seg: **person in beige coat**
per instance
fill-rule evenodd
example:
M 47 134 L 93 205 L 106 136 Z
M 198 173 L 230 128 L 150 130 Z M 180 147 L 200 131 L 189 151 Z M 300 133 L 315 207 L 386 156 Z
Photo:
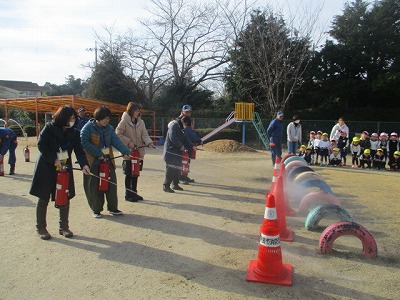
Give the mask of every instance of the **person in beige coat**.
M 140 105 L 133 102 L 129 102 L 126 110 L 123 114 L 121 120 L 116 128 L 116 133 L 123 143 L 131 150 L 137 148 L 140 154 L 140 172 L 143 167 L 143 160 L 145 153 L 144 146 L 155 148 L 154 144 L 149 136 L 144 122 L 140 117 Z M 144 199 L 137 192 L 138 176 L 131 176 L 131 160 L 125 160 L 124 158 L 122 166 L 125 177 L 125 200 L 132 202 L 137 202 Z

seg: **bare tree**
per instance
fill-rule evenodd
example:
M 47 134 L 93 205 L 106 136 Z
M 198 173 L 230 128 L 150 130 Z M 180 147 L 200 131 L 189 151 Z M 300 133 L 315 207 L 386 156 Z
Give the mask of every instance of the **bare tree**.
M 299 87 L 302 80 L 302 76 L 311 58 L 313 47 L 311 40 L 317 19 L 318 13 L 304 15 L 300 22 L 293 17 L 286 20 L 279 14 L 274 13 L 272 9 L 268 8 L 262 12 L 258 11 L 253 12 L 250 23 L 240 34 L 231 53 L 232 63 L 227 73 L 227 85 L 233 96 L 240 99 L 254 102 L 267 116 L 271 116 L 278 110 L 286 108 L 295 90 Z

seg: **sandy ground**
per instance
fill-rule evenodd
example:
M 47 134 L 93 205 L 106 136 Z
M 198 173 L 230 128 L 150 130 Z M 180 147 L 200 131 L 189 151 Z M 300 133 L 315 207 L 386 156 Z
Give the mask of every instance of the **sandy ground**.
M 0 177 L 0 299 L 264 299 L 400 299 L 400 228 L 399 173 L 315 167 L 356 221 L 368 229 L 374 236 L 378 245 L 378 258 L 368 259 L 363 256 L 361 241 L 354 237 L 342 237 L 335 241 L 335 251 L 329 255 L 321 255 L 318 242 L 322 230 L 315 232 L 307 231 L 304 227 L 305 216 L 287 217 L 287 225 L 294 230 L 295 242 L 282 242 L 283 262 L 294 266 L 293 287 L 244 281 L 249 262 L 257 257 L 259 234 L 265 207 L 265 195 L 269 189 L 273 171 L 268 152 L 226 154 L 198 151 L 197 159 L 192 162 L 190 175 L 197 182 L 184 187 L 185 191 L 169 194 L 162 191 L 164 168 L 161 149 L 147 150 L 144 169 L 139 179 L 139 192 L 146 200 L 138 203 L 125 202 L 122 171 L 118 168 L 120 208 L 125 214 L 115 218 L 106 212 L 103 219 L 94 219 L 83 194 L 82 175 L 76 172 L 77 196 L 72 200 L 70 226 L 75 235 L 71 240 L 57 234 L 58 212 L 51 203 L 48 210 L 48 228 L 53 237 L 50 241 L 40 240 L 35 231 L 35 211 L 36 199 L 28 194 L 34 162 L 27 163 L 22 160 L 23 141 L 19 141 L 17 175 Z M 37 148 L 31 147 L 32 161 L 37 157 Z M 327 226 L 336 220 L 321 220 L 320 225 Z

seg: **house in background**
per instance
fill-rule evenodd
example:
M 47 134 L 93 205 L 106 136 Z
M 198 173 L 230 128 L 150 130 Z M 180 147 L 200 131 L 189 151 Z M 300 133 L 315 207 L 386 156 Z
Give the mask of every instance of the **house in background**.
M 0 99 L 20 98 L 35 97 L 42 97 L 48 95 L 46 94 L 52 90 L 49 86 L 40 86 L 36 83 L 25 81 L 14 81 L 0 80 Z

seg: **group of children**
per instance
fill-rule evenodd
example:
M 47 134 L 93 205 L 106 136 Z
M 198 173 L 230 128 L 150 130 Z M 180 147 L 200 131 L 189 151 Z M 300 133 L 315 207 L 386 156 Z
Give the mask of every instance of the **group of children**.
M 347 154 L 350 153 L 351 157 L 352 168 L 364 168 L 381 170 L 385 170 L 387 164 L 389 170 L 395 171 L 399 171 L 400 163 L 399 139 L 397 133 L 393 132 L 389 135 L 383 131 L 379 136 L 376 132 L 369 135 L 368 131 L 363 131 L 360 137 L 356 136 L 350 141 L 345 131 L 342 131 L 338 140 L 333 139 L 329 141 L 328 133 L 311 131 L 309 134 L 309 140 L 307 145 L 301 145 L 300 150 L 298 155 L 304 158 L 309 165 L 332 166 L 340 166 L 345 167 L 347 164 Z

